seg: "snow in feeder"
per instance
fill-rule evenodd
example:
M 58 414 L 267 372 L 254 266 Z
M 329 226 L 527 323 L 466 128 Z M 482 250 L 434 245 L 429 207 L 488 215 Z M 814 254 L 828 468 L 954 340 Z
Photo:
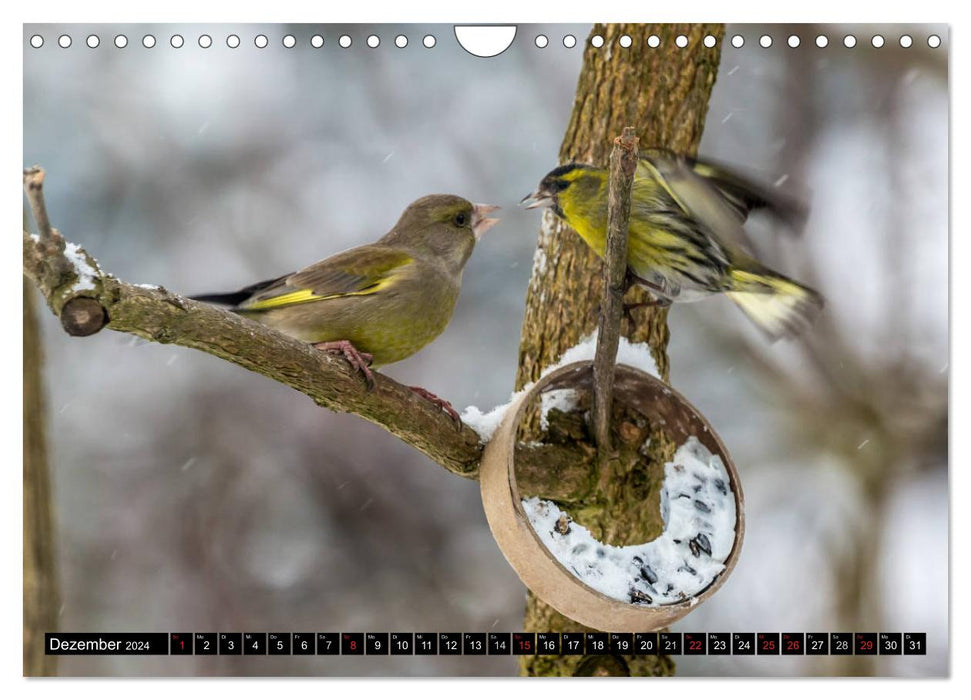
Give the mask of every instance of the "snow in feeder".
M 639 605 L 665 605 L 689 599 L 704 591 L 724 569 L 735 542 L 736 513 L 734 495 L 729 487 L 730 478 L 722 460 L 692 436 L 676 452 L 673 460 L 665 465 L 665 479 L 661 494 L 661 513 L 665 526 L 663 534 L 653 541 L 640 545 L 614 546 L 597 541 L 588 529 L 570 520 L 569 515 L 551 502 L 535 497 L 522 500 L 523 508 L 542 543 L 559 562 L 585 584 L 611 598 Z

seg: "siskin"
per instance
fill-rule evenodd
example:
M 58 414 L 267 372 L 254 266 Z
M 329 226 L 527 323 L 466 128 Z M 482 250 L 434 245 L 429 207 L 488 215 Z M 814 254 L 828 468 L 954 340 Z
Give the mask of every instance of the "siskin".
M 294 273 L 252 285 L 234 293 L 195 296 L 195 300 L 231 306 L 232 311 L 327 351 L 342 354 L 373 385 L 373 377 L 369 367 L 401 361 L 419 351 L 444 331 L 452 316 L 459 294 L 463 269 L 481 235 L 499 221 L 486 216 L 499 207 L 473 203 L 453 195 L 429 195 L 410 204 L 392 229 L 375 243 L 344 251 Z M 419 387 L 410 388 L 440 406 L 456 420 L 458 416 L 448 403 Z
M 654 305 L 666 306 L 675 301 L 693 301 L 712 294 L 725 293 L 771 339 L 794 336 L 806 329 L 823 306 L 823 298 L 816 292 L 780 274 L 759 262 L 743 227 L 750 211 L 761 209 L 790 226 L 800 226 L 806 215 L 804 207 L 793 199 L 720 166 L 657 148 L 641 151 L 632 189 L 628 245 L 628 269 L 635 282 L 650 289 L 655 298 Z M 543 178 L 537 190 L 521 200 L 531 208 L 546 206 L 577 232 L 601 258 L 606 248 L 608 171 L 588 164 L 572 163 L 555 168 Z

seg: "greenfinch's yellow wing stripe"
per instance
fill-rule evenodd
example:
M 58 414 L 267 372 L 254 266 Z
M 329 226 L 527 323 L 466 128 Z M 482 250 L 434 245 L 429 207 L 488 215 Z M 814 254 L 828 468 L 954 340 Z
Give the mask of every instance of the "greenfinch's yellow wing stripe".
M 413 264 L 414 260 L 409 254 L 379 246 L 362 246 L 337 255 L 284 278 L 240 305 L 241 309 L 256 311 L 268 310 L 305 303 L 350 296 L 362 296 L 374 294 L 389 286 L 406 266 Z
M 314 294 L 313 290 L 308 289 L 304 289 L 250 303 L 246 305 L 246 309 L 259 310 L 273 308 L 317 300 L 321 298 L 319 295 Z
M 375 293 L 390 284 L 391 280 L 387 279 L 359 291 L 325 295 L 319 295 L 310 289 L 304 289 L 251 303 L 246 305 L 247 310 L 263 310 L 309 302 L 351 296 L 361 296 Z

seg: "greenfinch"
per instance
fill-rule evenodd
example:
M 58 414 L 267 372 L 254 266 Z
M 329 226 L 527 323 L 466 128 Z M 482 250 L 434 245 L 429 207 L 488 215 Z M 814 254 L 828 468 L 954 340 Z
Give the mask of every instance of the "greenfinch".
M 628 245 L 628 269 L 633 281 L 651 290 L 655 300 L 651 304 L 666 306 L 675 301 L 690 301 L 723 292 L 771 339 L 796 335 L 807 328 L 823 305 L 822 296 L 760 263 L 743 227 L 751 210 L 761 209 L 794 230 L 803 224 L 807 212 L 800 202 L 774 188 L 765 187 L 722 166 L 659 149 L 641 151 L 632 187 Z M 547 206 L 602 257 L 606 248 L 608 171 L 588 164 L 572 163 L 555 168 L 544 177 L 536 191 L 521 200 L 530 208 Z
M 454 195 L 429 195 L 410 204 L 392 229 L 375 243 L 344 251 L 299 271 L 252 285 L 234 293 L 195 296 L 196 300 L 231 306 L 233 311 L 328 352 L 339 353 L 373 385 L 373 377 L 369 367 L 386 365 L 412 356 L 442 333 L 451 319 L 459 295 L 463 269 L 478 239 L 499 220 L 486 216 L 499 207 L 473 203 Z M 417 386 L 411 389 L 445 409 L 454 419 L 458 417 L 449 404 Z

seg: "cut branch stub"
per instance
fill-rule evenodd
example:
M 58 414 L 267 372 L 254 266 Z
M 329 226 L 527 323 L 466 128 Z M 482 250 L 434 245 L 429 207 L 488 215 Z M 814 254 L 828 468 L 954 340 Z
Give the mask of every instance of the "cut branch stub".
M 60 320 L 63 328 L 69 335 L 81 337 L 95 334 L 107 324 L 108 320 L 107 313 L 100 303 L 91 297 L 78 297 L 70 298 L 61 309 Z

